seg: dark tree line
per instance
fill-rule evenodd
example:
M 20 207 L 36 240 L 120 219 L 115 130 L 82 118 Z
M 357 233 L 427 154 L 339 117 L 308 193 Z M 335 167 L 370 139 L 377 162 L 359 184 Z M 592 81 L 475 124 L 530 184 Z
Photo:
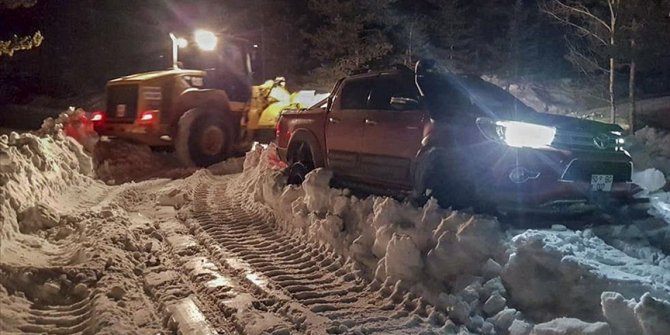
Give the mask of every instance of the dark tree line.
M 246 38 L 258 45 L 255 51 L 255 78 L 259 81 L 277 76 L 286 76 L 290 86 L 329 88 L 337 78 L 361 67 L 378 68 L 400 63 L 410 66 L 420 58 L 433 58 L 451 69 L 495 76 L 513 83 L 521 78 L 532 81 L 561 78 L 579 78 L 585 86 L 600 87 L 599 94 L 606 99 L 610 83 L 615 96 L 640 93 L 667 94 L 670 90 L 670 0 L 300 0 L 228 0 L 224 1 L 162 0 L 135 1 L 131 0 L 41 0 L 30 9 L 15 9 L 8 12 L 36 11 L 35 15 L 24 13 L 23 18 L 34 18 L 23 37 L 40 28 L 47 40 L 40 48 L 0 59 L 0 72 L 12 77 L 2 83 L 23 81 L 47 93 L 56 89 L 76 91 L 79 85 L 101 89 L 106 80 L 125 74 L 168 67 L 170 63 L 170 43 L 167 33 L 176 29 L 212 28 L 224 33 Z M 614 32 L 610 37 L 607 26 L 612 25 L 609 3 L 617 5 Z M 34 0 L 0 0 L 0 5 L 34 3 Z M 577 12 L 564 6 L 573 6 Z

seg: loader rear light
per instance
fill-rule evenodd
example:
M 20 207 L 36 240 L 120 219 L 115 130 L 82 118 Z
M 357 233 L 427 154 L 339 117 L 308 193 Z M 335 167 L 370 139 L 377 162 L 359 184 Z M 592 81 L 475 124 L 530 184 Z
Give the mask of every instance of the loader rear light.
M 92 113 L 90 119 L 93 123 L 98 124 L 103 124 L 106 118 L 106 114 L 104 112 L 100 111 L 97 111 Z
M 157 119 L 157 115 L 158 111 L 156 110 L 148 110 L 150 111 L 145 111 L 140 114 L 139 119 L 139 123 L 146 125 L 150 125 L 154 123 Z

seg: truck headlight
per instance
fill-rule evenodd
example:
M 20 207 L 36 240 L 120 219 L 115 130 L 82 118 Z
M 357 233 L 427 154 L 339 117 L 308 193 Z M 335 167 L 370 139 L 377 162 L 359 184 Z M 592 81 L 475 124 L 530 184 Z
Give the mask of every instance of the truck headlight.
M 552 127 L 530 123 L 517 121 L 500 121 L 494 122 L 487 118 L 478 118 L 477 123 L 478 127 L 487 138 L 498 141 L 501 141 L 511 147 L 516 147 L 539 148 L 551 145 L 556 135 L 556 129 Z

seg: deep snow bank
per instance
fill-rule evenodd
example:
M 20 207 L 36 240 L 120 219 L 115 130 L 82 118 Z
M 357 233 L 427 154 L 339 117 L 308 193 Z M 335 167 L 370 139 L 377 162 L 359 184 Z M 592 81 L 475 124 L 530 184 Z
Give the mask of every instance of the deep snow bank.
M 637 131 L 634 136 L 627 137 L 629 143 L 627 149 L 630 153 L 634 161 L 635 171 L 641 171 L 652 168 L 658 169 L 665 174 L 666 178 L 670 179 L 670 131 L 646 127 Z
M 616 291 L 630 298 L 637 298 L 650 291 L 654 297 L 670 300 L 670 259 L 666 256 L 656 265 L 634 258 L 607 244 L 590 231 L 543 231 L 529 230 L 515 236 L 513 240 L 515 250 L 504 269 L 502 278 L 509 291 L 513 303 L 537 319 L 546 319 L 554 315 L 576 315 L 589 320 L 601 320 L 600 303 L 600 292 L 609 291 Z
M 95 183 L 89 176 L 92 174 L 92 163 L 90 157 L 84 153 L 82 146 L 70 137 L 65 137 L 61 130 L 57 129 L 50 133 L 46 133 L 39 137 L 35 135 L 12 133 L 8 136 L 4 135 L 0 136 L 0 211 L 2 218 L 0 230 L 2 261 L 7 263 L 30 264 L 31 256 L 40 244 L 35 234 L 29 234 L 45 229 L 54 228 L 63 222 L 50 205 L 70 187 Z
M 325 243 L 342 254 L 353 258 L 363 265 L 370 276 L 380 281 L 393 282 L 422 295 L 440 310 L 448 314 L 453 323 L 470 331 L 487 334 L 529 334 L 607 333 L 612 329 L 602 313 L 601 294 L 605 291 L 621 292 L 626 298 L 637 299 L 647 292 L 657 299 L 670 299 L 670 280 L 667 260 L 636 258 L 608 245 L 589 231 L 579 232 L 560 229 L 545 231 L 504 231 L 495 218 L 441 209 L 431 200 L 421 209 L 386 197 L 372 196 L 362 199 L 350 194 L 348 190 L 329 188 L 330 171 L 318 169 L 308 175 L 302 186 L 287 186 L 274 147 L 263 148 L 258 146 L 247 154 L 242 175 L 235 183 L 253 198 L 266 204 L 274 213 L 283 229 Z M 535 321 L 544 321 L 563 316 L 601 322 L 591 323 L 573 319 L 557 319 L 544 324 L 533 325 L 526 316 Z M 664 314 L 665 302 L 645 304 L 657 314 Z

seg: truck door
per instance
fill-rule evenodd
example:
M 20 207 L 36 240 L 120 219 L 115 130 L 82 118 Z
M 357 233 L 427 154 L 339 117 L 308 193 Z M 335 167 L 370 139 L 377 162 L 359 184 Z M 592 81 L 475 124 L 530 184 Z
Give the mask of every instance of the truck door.
M 362 150 L 364 119 L 372 82 L 372 77 L 358 77 L 345 80 L 335 98 L 331 109 L 327 117 L 326 128 L 326 143 L 328 166 L 335 174 L 354 177 L 362 175 L 359 166 L 359 156 Z
M 421 145 L 424 125 L 427 115 L 419 105 L 419 93 L 412 77 L 395 74 L 382 74 L 375 79 L 371 92 L 368 104 L 369 108 L 364 114 L 364 124 L 361 159 L 361 168 L 367 179 L 386 184 L 401 186 L 411 186 L 411 166 Z

